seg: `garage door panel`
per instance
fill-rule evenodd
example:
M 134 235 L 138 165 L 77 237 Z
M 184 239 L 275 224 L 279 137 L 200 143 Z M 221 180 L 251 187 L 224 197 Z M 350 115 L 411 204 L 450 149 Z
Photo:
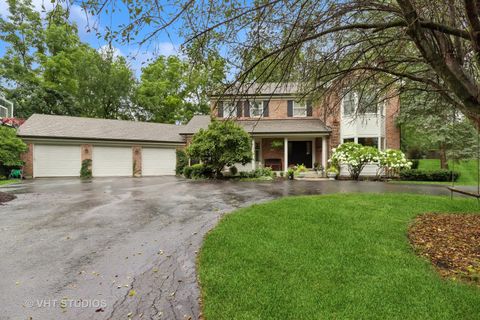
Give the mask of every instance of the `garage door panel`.
M 79 145 L 34 145 L 34 177 L 64 177 L 79 176 L 80 174 L 81 160 L 81 150 Z
M 175 175 L 176 157 L 176 150 L 173 148 L 142 148 L 142 175 L 145 176 L 173 175 Z
M 132 147 L 109 147 L 93 146 L 92 163 L 92 173 L 94 177 L 111 176 L 132 176 L 133 170 Z

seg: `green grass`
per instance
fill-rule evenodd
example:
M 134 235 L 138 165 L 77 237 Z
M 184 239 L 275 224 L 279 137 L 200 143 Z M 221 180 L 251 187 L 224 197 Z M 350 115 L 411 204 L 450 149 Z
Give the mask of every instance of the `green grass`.
M 456 183 L 456 184 L 461 185 L 477 185 L 477 160 L 464 160 L 454 164 L 451 160 L 449 163 L 449 168 L 459 172 L 460 176 Z M 436 170 L 440 169 L 440 159 L 423 159 L 419 161 L 419 169 L 430 170 Z
M 366 194 L 341 194 L 336 195 L 284 198 L 276 201 L 239 210 L 225 217 L 213 231 L 207 235 L 199 257 L 198 263 L 205 319 L 409 319 L 480 319 L 480 288 L 440 278 L 428 261 L 415 255 L 407 239 L 407 228 L 415 216 L 427 212 L 478 212 L 479 208 L 475 200 L 400 194 L 378 195 Z
M 0 186 L 5 185 L 16 183 L 19 183 L 20 181 L 21 180 L 12 179 L 8 179 L 6 180 L 0 180 Z

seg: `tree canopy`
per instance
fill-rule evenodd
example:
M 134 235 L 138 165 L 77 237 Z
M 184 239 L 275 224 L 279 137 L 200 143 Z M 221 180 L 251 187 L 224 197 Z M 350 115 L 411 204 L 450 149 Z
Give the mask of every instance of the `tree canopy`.
M 300 60 L 302 81 L 307 84 L 305 92 L 318 92 L 327 85 L 331 87 L 337 84 L 360 88 L 371 82 L 383 89 L 378 92 L 383 96 L 409 90 L 428 91 L 440 96 L 470 119 L 477 121 L 480 114 L 479 75 L 480 51 L 480 5 L 477 1 L 431 0 L 359 0 L 289 1 L 271 0 L 246 2 L 237 0 L 223 2 L 199 0 L 181 0 L 175 2 L 176 10 L 166 10 L 155 2 L 134 1 L 128 6 L 131 23 L 124 23 L 118 26 L 118 34 L 126 41 L 131 41 L 138 32 L 147 26 L 153 30 L 137 41 L 142 42 L 151 40 L 160 32 L 179 22 L 187 43 L 201 38 L 203 48 L 221 48 L 223 55 L 237 71 L 236 80 L 245 81 L 250 73 L 260 66 L 266 69 L 282 70 L 285 78 Z M 113 2 L 107 1 L 84 2 L 93 14 L 102 14 Z M 261 53 L 253 59 L 241 59 L 246 50 L 262 47 Z M 240 65 L 243 60 L 248 65 Z

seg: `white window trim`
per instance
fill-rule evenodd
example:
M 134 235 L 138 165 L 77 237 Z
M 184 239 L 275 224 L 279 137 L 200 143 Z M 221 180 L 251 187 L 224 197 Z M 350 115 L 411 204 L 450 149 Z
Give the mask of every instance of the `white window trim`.
M 0 110 L 4 110 L 4 112 L 5 116 L 2 116 L 2 112 L 0 112 L 0 118 L 5 117 L 9 117 L 8 110 L 9 109 L 3 106 L 0 106 Z
M 292 111 L 293 115 L 291 116 L 296 117 L 307 117 L 307 103 L 303 101 L 301 102 L 293 101 L 293 106 Z M 296 114 L 295 110 L 302 110 L 300 109 L 304 109 L 304 114 L 299 114 L 301 115 Z
M 236 117 L 237 108 L 236 105 L 230 102 L 224 102 L 223 107 L 223 118 L 227 119 L 230 118 Z
M 250 115 L 250 117 L 262 117 L 264 113 L 264 106 L 263 101 L 249 101 Z M 260 110 L 259 114 L 255 115 L 253 111 L 257 108 L 254 107 L 255 103 L 258 104 L 258 105 L 260 109 L 258 110 Z

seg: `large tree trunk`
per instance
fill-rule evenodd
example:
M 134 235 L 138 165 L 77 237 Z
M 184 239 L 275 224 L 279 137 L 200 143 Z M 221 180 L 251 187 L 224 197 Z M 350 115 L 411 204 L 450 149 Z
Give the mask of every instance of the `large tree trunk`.
M 439 148 L 440 154 L 440 165 L 441 169 L 448 169 L 448 164 L 446 152 L 445 146 L 442 142 L 440 145 L 440 150 Z

